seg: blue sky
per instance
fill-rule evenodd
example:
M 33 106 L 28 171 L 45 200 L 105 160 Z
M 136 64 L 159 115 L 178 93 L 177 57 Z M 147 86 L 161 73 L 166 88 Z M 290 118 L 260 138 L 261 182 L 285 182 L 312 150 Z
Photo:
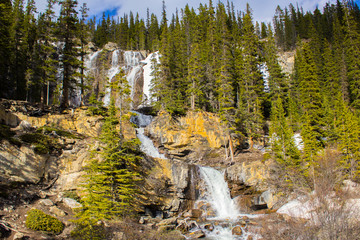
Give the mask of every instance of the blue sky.
M 149 7 L 150 13 L 154 13 L 160 16 L 162 7 L 162 0 L 88 0 L 78 0 L 80 6 L 85 1 L 90 9 L 89 15 L 94 16 L 101 16 L 103 11 L 110 12 L 115 15 L 122 15 L 131 11 L 139 13 L 141 18 L 146 18 L 146 12 Z M 243 11 L 246 6 L 246 2 L 248 2 L 253 10 L 253 14 L 254 20 L 261 21 L 271 21 L 274 14 L 276 6 L 279 5 L 283 8 L 292 2 L 295 6 L 297 2 L 300 7 L 301 5 L 306 12 L 308 10 L 313 11 L 318 6 L 322 11 L 322 8 L 329 0 L 300 0 L 296 1 L 286 0 L 233 0 L 234 5 L 236 10 Z M 178 9 L 184 8 L 187 3 L 192 7 L 197 8 L 200 3 L 207 4 L 209 0 L 165 0 L 167 10 L 168 18 Z M 39 11 L 43 11 L 46 6 L 46 0 L 36 0 L 37 6 Z M 331 3 L 335 3 L 337 0 L 330 0 Z M 360 5 L 360 0 L 356 0 L 357 4 Z M 214 6 L 218 0 L 213 0 Z M 225 3 L 226 3 L 226 0 L 221 0 Z

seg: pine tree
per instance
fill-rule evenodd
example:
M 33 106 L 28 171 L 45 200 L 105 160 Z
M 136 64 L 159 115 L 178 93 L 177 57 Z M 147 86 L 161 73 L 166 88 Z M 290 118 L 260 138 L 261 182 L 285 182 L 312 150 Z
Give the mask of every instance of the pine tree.
M 55 17 L 54 6 L 57 2 L 56 0 L 47 0 L 47 7 L 45 13 L 40 15 L 38 22 L 38 43 L 36 47 L 38 56 L 38 66 L 41 68 L 36 71 L 38 74 L 38 80 L 36 84 L 40 90 L 40 95 L 41 97 L 40 102 L 44 105 L 49 105 L 50 101 L 50 91 L 51 85 L 56 85 L 56 76 L 58 68 L 57 50 L 54 46 L 53 43 L 57 41 L 56 32 L 56 24 L 54 21 Z
M 100 139 L 103 144 L 101 150 L 96 152 L 101 158 L 101 160 L 94 158 L 86 168 L 86 172 L 84 186 L 84 195 L 82 199 L 83 208 L 77 215 L 78 219 L 75 221 L 77 228 L 74 234 L 79 235 L 88 239 L 98 239 L 89 236 L 96 236 L 97 222 L 103 220 L 108 220 L 128 216 L 134 208 L 136 201 L 137 192 L 135 183 L 139 179 L 136 170 L 136 163 L 140 160 L 139 151 L 138 140 L 125 141 L 117 130 L 118 120 L 114 100 L 112 99 L 109 107 L 108 114 L 103 125 Z
M 85 47 L 88 41 L 88 37 L 89 33 L 88 28 L 86 24 L 86 20 L 88 16 L 88 12 L 89 10 L 85 2 L 80 8 L 81 18 L 79 22 L 79 29 L 78 27 L 79 32 L 78 35 L 80 39 L 80 64 L 79 68 L 80 70 L 79 74 L 80 82 L 79 86 L 80 88 L 80 105 L 84 105 L 85 91 L 86 87 L 85 80 L 86 76 L 85 75 L 85 66 L 84 64 L 86 52 Z
M 293 135 L 291 128 L 288 123 L 286 118 L 282 102 L 283 101 L 278 94 L 277 99 L 273 103 L 271 111 L 271 124 L 270 128 L 271 146 L 272 151 L 277 162 L 285 167 L 294 167 L 298 168 L 300 158 L 300 154 L 294 142 Z
M 243 18 L 243 34 L 241 47 L 243 47 L 243 75 L 238 82 L 240 90 L 238 114 L 243 115 L 237 117 L 243 120 L 243 127 L 240 128 L 246 131 L 244 134 L 248 136 L 251 149 L 253 146 L 253 140 L 259 136 L 262 128 L 262 114 L 261 110 L 263 90 L 264 86 L 263 79 L 258 67 L 260 65 L 259 52 L 259 46 L 258 39 L 254 32 L 254 28 L 250 11 L 248 11 Z
M 12 20 L 11 18 L 12 23 L 10 28 L 11 50 L 12 54 L 10 58 L 10 75 L 11 81 L 15 83 L 14 85 L 15 94 L 11 94 L 17 99 L 25 99 L 26 95 L 26 87 L 25 74 L 26 68 L 24 46 L 24 30 L 23 32 L 24 26 L 24 0 L 16 0 L 13 4 L 13 9 Z
M 79 55 L 79 50 L 77 47 L 78 45 L 76 39 L 78 35 L 78 21 L 76 8 L 77 6 L 77 0 L 63 0 L 61 3 L 61 10 L 59 20 L 59 27 L 58 32 L 59 36 L 59 40 L 63 42 L 64 46 L 61 52 L 63 56 L 60 60 L 62 71 L 63 78 L 62 81 L 62 95 L 60 107 L 65 110 L 69 105 L 70 95 L 76 81 L 76 73 L 79 67 L 80 62 L 77 58 Z
M 346 175 L 352 179 L 359 179 L 360 175 L 360 138 L 359 140 L 360 132 L 360 126 L 358 117 L 354 113 L 346 104 L 341 98 L 341 94 L 338 98 L 338 104 L 335 108 L 335 116 L 336 114 L 335 123 L 335 131 L 338 137 L 336 141 L 338 144 L 338 150 L 344 154 L 340 162 L 340 166 L 345 170 Z
M 359 29 L 358 24 L 354 19 L 352 15 L 345 11 L 345 27 L 346 33 L 345 37 L 346 55 L 347 75 L 349 84 L 350 102 L 353 107 L 359 110 L 360 108 L 360 59 L 356 56 L 359 56 L 360 52 L 360 34 L 358 30 Z
M 12 6 L 10 0 L 2 0 L 0 3 L 0 85 L 1 83 L 0 97 L 8 97 L 11 87 L 9 77 L 9 61 L 11 54 L 10 32 L 11 18 L 11 14 Z

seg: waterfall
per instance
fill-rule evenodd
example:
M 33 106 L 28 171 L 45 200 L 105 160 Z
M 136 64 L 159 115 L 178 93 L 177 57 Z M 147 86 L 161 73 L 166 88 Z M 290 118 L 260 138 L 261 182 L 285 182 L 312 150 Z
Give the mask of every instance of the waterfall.
M 212 206 L 216 213 L 216 219 L 236 219 L 240 214 L 233 200 L 230 196 L 230 192 L 227 183 L 224 178 L 224 174 L 217 170 L 209 167 L 200 167 L 200 171 L 201 175 L 205 181 L 207 190 L 207 194 L 206 199 Z
M 144 135 L 144 127 L 145 127 L 150 124 L 152 120 L 152 116 L 142 114 L 138 112 L 134 111 L 132 112 L 137 114 L 136 115 L 131 117 L 131 122 L 135 124 L 140 127 L 136 129 L 138 138 L 141 142 L 140 149 L 146 154 L 151 157 L 156 158 L 166 159 L 165 155 L 164 154 L 160 154 L 158 150 L 154 145 L 151 139 Z
M 151 82 L 153 78 L 152 73 L 152 72 L 154 68 L 154 62 L 158 63 L 160 62 L 159 57 L 159 53 L 157 52 L 154 53 L 152 53 L 143 61 L 145 65 L 146 64 L 143 68 L 144 70 L 143 74 L 144 76 L 143 95 L 143 105 L 145 106 L 149 106 L 154 100 L 151 95 L 150 88 L 151 90 Z
M 108 79 L 108 83 L 111 83 L 113 78 L 117 74 L 120 72 L 119 63 L 119 50 L 114 50 L 112 56 L 112 63 L 107 75 Z M 104 104 L 104 106 L 108 106 L 110 103 L 111 94 L 111 90 L 110 86 L 107 86 L 105 91 L 105 95 L 103 100 Z

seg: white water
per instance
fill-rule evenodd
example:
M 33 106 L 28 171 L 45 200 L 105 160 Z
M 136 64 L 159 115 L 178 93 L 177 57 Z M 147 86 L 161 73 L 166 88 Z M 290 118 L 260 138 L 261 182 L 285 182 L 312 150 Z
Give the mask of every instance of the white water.
M 230 219 L 235 220 L 240 214 L 233 199 L 231 199 L 229 189 L 227 183 L 224 178 L 224 174 L 217 170 L 209 167 L 200 167 L 200 171 L 201 175 L 205 181 L 207 186 L 207 193 L 206 200 L 211 204 L 213 208 L 216 212 L 216 219 Z
M 114 50 L 112 56 L 112 65 L 108 72 L 107 76 L 108 78 L 108 83 L 110 84 L 115 76 L 117 74 L 120 72 L 119 63 L 119 50 Z M 108 106 L 110 103 L 111 94 L 111 90 L 110 86 L 107 86 L 105 91 L 105 95 L 103 100 L 104 104 L 104 106 Z
M 152 120 L 152 116 L 142 114 L 138 112 L 134 111 L 133 112 L 137 114 L 136 115 L 131 117 L 131 122 L 135 124 L 140 127 L 136 129 L 138 138 L 141 142 L 140 149 L 146 154 L 151 157 L 156 158 L 166 159 L 165 155 L 164 154 L 160 154 L 158 150 L 154 145 L 151 139 L 144 135 L 144 127 L 145 127 L 150 124 Z
M 152 72 L 154 68 L 154 64 L 153 60 L 154 58 L 156 63 L 160 63 L 159 57 L 159 53 L 157 52 L 153 53 L 152 53 L 142 62 L 145 64 L 147 64 L 143 67 L 144 71 L 143 73 L 144 77 L 143 94 L 143 105 L 145 106 L 149 106 L 155 100 L 152 98 L 151 91 L 151 83 L 153 78 L 152 73 Z

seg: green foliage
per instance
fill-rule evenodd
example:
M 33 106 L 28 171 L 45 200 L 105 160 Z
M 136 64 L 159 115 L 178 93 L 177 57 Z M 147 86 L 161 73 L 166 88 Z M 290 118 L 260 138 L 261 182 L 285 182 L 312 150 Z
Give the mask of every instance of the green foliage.
M 128 216 L 136 205 L 137 189 L 135 184 L 139 177 L 137 171 L 138 161 L 140 160 L 139 141 L 135 140 L 125 141 L 117 129 L 119 122 L 117 116 L 117 110 L 112 99 L 109 107 L 108 114 L 103 125 L 102 132 L 100 139 L 103 144 L 100 150 L 93 152 L 93 154 L 101 158 L 101 160 L 94 158 L 87 167 L 84 184 L 84 194 L 81 200 L 84 208 L 77 214 L 78 219 L 75 222 L 78 226 L 74 234 L 81 235 L 82 231 L 90 235 L 95 234 L 98 227 L 97 222 L 103 220 L 115 219 L 124 216 Z
M 94 93 L 90 96 L 89 101 L 90 106 L 88 107 L 87 114 L 94 116 L 95 115 L 105 116 L 106 114 L 106 109 L 103 105 L 103 102 L 98 100 L 97 99 L 96 95 Z
M 40 210 L 36 209 L 31 209 L 31 210 L 27 212 L 27 216 L 25 224 L 27 228 L 38 231 L 43 231 L 51 233 L 58 234 L 62 232 L 64 228 L 64 227 L 63 223 L 54 217 L 51 216 L 46 214 Z
M 15 132 L 11 131 L 9 126 L 5 125 L 1 125 L 0 123 L 0 140 L 6 139 L 8 140 L 12 138 L 15 134 Z
M 56 139 L 54 139 L 48 136 L 41 133 L 27 133 L 22 135 L 21 134 L 20 138 L 22 141 L 30 144 L 34 144 L 35 146 L 34 151 L 40 154 L 44 154 L 49 153 L 54 150 L 58 150 L 62 147 L 57 143 Z
M 82 137 L 80 135 L 69 132 L 64 130 L 49 126 L 42 126 L 35 131 L 38 133 L 49 134 L 53 132 L 54 132 L 59 136 L 74 139 L 81 139 Z

